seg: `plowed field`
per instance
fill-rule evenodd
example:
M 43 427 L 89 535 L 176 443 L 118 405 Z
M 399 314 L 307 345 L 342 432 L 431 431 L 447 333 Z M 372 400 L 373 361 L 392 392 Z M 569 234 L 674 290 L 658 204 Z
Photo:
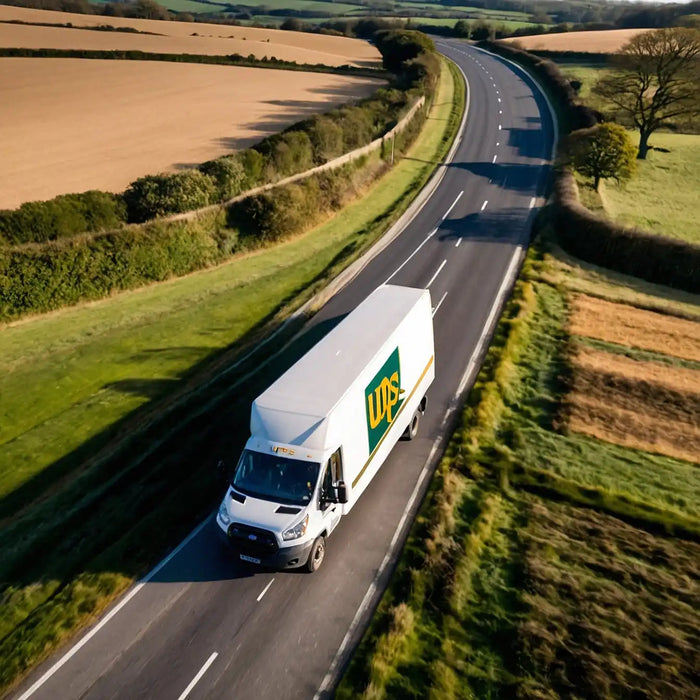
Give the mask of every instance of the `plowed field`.
M 0 46 L 5 47 L 110 50 L 138 50 L 149 52 L 225 55 L 237 53 L 245 56 L 252 54 L 259 58 L 264 56 L 303 63 L 322 63 L 328 65 L 356 64 L 380 66 L 381 58 L 376 48 L 361 40 L 304 33 L 212 24 L 129 19 L 38 10 L 0 5 L 0 22 L 19 20 L 25 22 L 55 24 L 71 24 L 75 27 L 94 27 L 107 25 L 120 28 L 129 27 L 152 35 L 55 27 L 27 26 L 0 23 Z
M 0 208 L 13 208 L 26 201 L 51 198 L 59 194 L 96 189 L 118 192 L 140 176 L 189 167 L 248 145 L 303 118 L 376 91 L 379 81 L 325 74 L 251 68 L 178 63 L 80 59 L 0 58 L 0 123 L 2 127 L 2 167 L 0 171 Z
M 638 33 L 650 30 L 638 29 L 621 29 L 616 30 L 574 32 L 528 36 L 503 40 L 511 43 L 515 42 L 519 45 L 528 50 L 569 51 L 600 53 L 615 53 L 626 43 Z

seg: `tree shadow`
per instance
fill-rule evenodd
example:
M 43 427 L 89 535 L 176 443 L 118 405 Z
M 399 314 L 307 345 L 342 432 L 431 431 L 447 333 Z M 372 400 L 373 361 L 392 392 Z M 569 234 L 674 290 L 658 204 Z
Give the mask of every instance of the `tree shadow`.
M 525 206 L 512 208 L 472 213 L 464 217 L 453 219 L 448 219 L 441 225 L 437 235 L 439 240 L 453 240 L 476 241 L 510 245 L 520 243 L 524 232 L 529 228 L 529 210 Z
M 535 191 L 540 178 L 548 177 L 550 166 L 535 164 L 472 162 L 452 162 L 447 167 L 462 169 L 499 185 L 505 189 L 524 192 Z

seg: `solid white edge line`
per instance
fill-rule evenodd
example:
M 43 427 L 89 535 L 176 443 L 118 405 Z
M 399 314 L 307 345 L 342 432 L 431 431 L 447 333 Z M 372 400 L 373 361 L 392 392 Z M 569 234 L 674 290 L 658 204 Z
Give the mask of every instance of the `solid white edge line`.
M 271 586 L 275 579 L 274 580 L 274 576 L 259 595 L 257 598 L 257 602 L 261 602 L 260 601 L 264 596 Z
M 341 660 L 357 628 L 364 613 L 368 609 L 384 571 L 393 557 L 393 552 L 409 514 L 412 510 L 424 480 L 428 476 L 433 458 L 440 444 L 441 437 L 437 437 L 423 468 L 382 562 L 365 594 L 333 660 L 328 671 L 315 695 L 313 700 L 319 700 L 322 694 L 329 689 Z M 471 357 L 453 400 L 458 400 L 467 385 L 476 366 L 476 362 L 481 353 L 495 317 L 503 302 L 503 298 L 513 280 L 513 276 L 517 269 L 517 263 L 523 251 L 521 247 L 517 246 L 514 251 L 502 283 L 497 294 L 477 345 Z M 447 418 L 453 412 L 449 410 Z
M 384 283 L 386 284 L 408 263 L 419 251 L 423 246 L 435 233 L 438 229 L 434 229 L 418 246 L 400 266 L 388 277 Z
M 428 283 L 425 288 L 429 288 L 430 286 L 435 280 L 447 262 L 446 258 L 438 268 Z
M 483 211 L 486 207 L 488 203 L 488 200 L 485 200 L 482 205 L 480 211 Z
M 448 292 L 445 292 L 441 298 L 437 305 L 433 310 L 432 315 L 433 318 L 437 312 L 448 294 Z
M 450 213 L 457 203 L 463 194 L 463 191 L 460 191 L 456 198 L 445 214 L 443 215 L 442 220 L 444 221 Z
M 49 669 L 26 691 L 16 700 L 26 700 L 37 690 L 57 671 L 68 661 L 103 627 L 139 592 L 143 587 L 150 580 L 176 556 L 202 530 L 209 520 L 210 516 L 198 525 L 181 543 L 124 596 L 92 629 Z
M 219 653 L 214 652 L 205 663 L 200 670 L 187 687 L 179 697 L 178 700 L 184 700 L 189 694 L 196 684 L 202 677 L 217 657 Z
M 424 480 L 429 466 L 438 447 L 441 438 L 437 438 L 420 475 L 403 516 L 396 530 L 388 551 L 384 558 L 357 611 L 329 669 L 313 699 L 319 700 L 332 681 L 343 654 L 353 635 L 365 610 L 369 605 L 375 588 L 376 588 L 386 566 L 390 560 L 390 553 L 418 494 L 420 486 Z M 483 344 L 488 334 L 487 330 L 495 314 L 494 310 L 500 306 L 501 301 L 500 297 L 504 294 L 506 287 L 506 282 L 513 273 L 512 269 L 522 250 L 516 247 L 508 269 L 500 288 L 481 337 L 466 369 L 454 398 L 458 399 L 467 384 L 476 365 L 476 359 L 479 355 Z M 553 108 L 538 83 L 517 64 L 511 61 L 506 61 L 526 74 L 534 83 L 540 91 L 549 109 L 553 125 L 554 137 L 551 150 L 551 158 L 553 158 L 558 138 L 558 129 Z

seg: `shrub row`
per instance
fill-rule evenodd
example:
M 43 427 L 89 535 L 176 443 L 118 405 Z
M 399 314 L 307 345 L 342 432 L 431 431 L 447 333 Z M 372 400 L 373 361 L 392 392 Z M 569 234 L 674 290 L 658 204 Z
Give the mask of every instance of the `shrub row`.
M 576 92 L 569 81 L 561 72 L 555 63 L 503 42 L 497 41 L 482 41 L 477 45 L 494 53 L 513 60 L 529 69 L 538 79 L 545 88 L 558 107 L 562 115 L 561 125 L 566 132 L 591 127 L 600 121 L 600 114 L 580 102 Z
M 126 205 L 120 196 L 99 191 L 89 191 L 84 193 L 62 195 L 45 202 L 38 201 L 25 203 L 15 210 L 0 211 L 0 239 L 13 244 L 20 244 L 30 242 L 41 242 L 75 235 L 87 231 L 97 232 L 115 228 L 126 221 Z
M 437 59 L 427 54 L 433 42 L 417 32 L 384 31 L 377 37 L 387 65 L 396 70 L 395 87 L 381 88 L 371 97 L 351 106 L 346 106 L 296 124 L 281 133 L 268 137 L 252 148 L 202 164 L 198 169 L 172 174 L 151 175 L 140 178 L 130 185 L 122 196 L 96 192 L 69 196 L 87 204 L 94 200 L 97 211 L 93 217 L 86 213 L 79 217 L 75 213 L 75 206 L 67 206 L 61 197 L 45 202 L 31 202 L 14 211 L 0 211 L 0 241 L 12 244 L 51 241 L 85 232 L 93 234 L 124 223 L 141 223 L 160 217 L 227 201 L 248 189 L 304 171 L 369 143 L 393 127 L 420 92 L 432 94 L 439 74 Z M 103 215 L 104 202 L 112 202 L 112 215 L 108 218 Z M 185 58 L 232 59 L 237 57 L 190 57 Z M 170 54 L 154 54 L 158 61 Z M 89 52 L 99 54 L 124 52 Z
M 697 294 L 700 290 L 700 246 L 622 226 L 597 216 L 579 203 L 575 181 L 571 172 L 563 171 L 556 178 L 554 188 L 554 207 L 555 225 L 562 247 L 570 253 L 591 263 L 612 269 L 653 282 L 685 290 Z
M 251 54 L 244 56 L 240 54 L 220 55 L 185 54 L 147 52 L 136 50 L 53 49 L 49 48 L 35 49 L 2 47 L 0 51 L 0 57 L 39 58 L 74 58 L 89 59 L 155 61 L 185 63 L 195 63 L 215 65 L 227 65 L 292 70 L 308 72 L 334 73 L 376 77 L 378 73 L 376 69 L 358 67 L 349 65 L 331 66 L 324 64 L 308 64 L 265 56 L 261 58 Z
M 94 235 L 75 236 L 43 243 L 0 247 L 0 318 L 9 319 L 30 312 L 41 312 L 189 272 L 223 260 L 241 248 L 268 244 L 307 228 L 329 212 L 339 209 L 354 193 L 366 158 L 350 164 L 235 203 L 228 210 L 217 208 L 188 221 L 158 221 Z M 353 150 L 391 128 L 418 90 L 413 83 L 408 91 L 387 87 L 359 105 L 345 107 L 298 124 L 283 133 L 269 137 L 253 148 L 202 164 L 198 170 L 140 178 L 120 197 L 106 194 L 118 214 L 126 211 L 131 221 L 144 221 L 151 217 L 203 206 L 212 201 L 223 201 L 264 181 L 275 180 L 338 155 L 338 149 Z M 435 84 L 437 78 L 430 60 L 419 54 L 409 60 L 401 79 L 412 74 L 421 88 Z M 394 148 L 397 155 L 414 139 L 427 113 L 419 109 L 409 125 L 395 138 Z
M 622 226 L 594 214 L 580 204 L 574 177 L 563 167 L 556 174 L 554 184 L 554 213 L 555 227 L 562 247 L 570 253 L 588 262 L 653 282 L 696 293 L 700 292 L 700 246 Z M 483 47 L 512 59 L 532 70 L 542 82 L 563 111 L 566 119 L 564 126 L 571 130 L 591 127 L 600 120 L 597 112 L 579 103 L 574 90 L 555 64 L 501 42 L 482 42 Z

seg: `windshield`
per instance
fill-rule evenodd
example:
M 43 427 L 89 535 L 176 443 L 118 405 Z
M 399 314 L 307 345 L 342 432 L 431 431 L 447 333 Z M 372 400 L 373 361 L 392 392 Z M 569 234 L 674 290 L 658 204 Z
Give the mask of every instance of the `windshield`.
M 240 492 L 254 497 L 277 502 L 302 506 L 308 504 L 312 498 L 319 472 L 320 464 L 292 459 L 275 454 L 265 454 L 248 450 L 244 450 L 232 480 L 232 485 Z

